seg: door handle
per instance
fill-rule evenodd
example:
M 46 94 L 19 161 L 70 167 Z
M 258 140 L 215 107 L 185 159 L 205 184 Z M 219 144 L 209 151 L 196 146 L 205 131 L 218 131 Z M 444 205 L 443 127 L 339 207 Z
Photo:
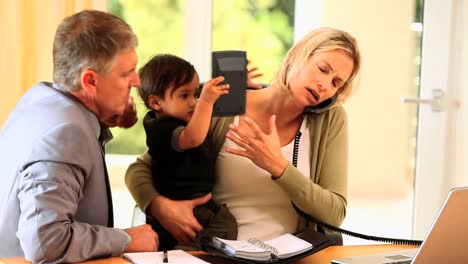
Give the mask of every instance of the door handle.
M 457 108 L 459 107 L 459 102 L 455 100 L 448 102 L 445 96 L 445 94 L 443 90 L 439 89 L 436 89 L 432 90 L 433 95 L 432 99 L 410 98 L 402 97 L 402 103 L 422 104 L 429 105 L 430 105 L 433 112 L 441 112 L 446 110 L 450 107 Z

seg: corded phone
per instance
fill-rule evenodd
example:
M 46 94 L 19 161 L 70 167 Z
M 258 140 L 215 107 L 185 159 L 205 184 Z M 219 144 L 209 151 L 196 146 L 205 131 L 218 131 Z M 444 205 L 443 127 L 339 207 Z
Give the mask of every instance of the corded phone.
M 371 236 L 347 230 L 322 222 L 307 214 L 301 210 L 293 203 L 292 204 L 297 213 L 308 221 L 318 224 L 316 225 L 326 230 L 329 230 L 341 234 L 343 234 L 363 239 L 368 240 L 398 244 L 415 245 L 421 245 L 422 241 L 418 240 L 400 239 L 375 236 Z M 299 145 L 299 140 L 301 136 L 300 130 L 296 135 L 294 140 L 293 151 L 292 164 L 297 168 L 297 164 Z M 336 100 L 336 93 L 333 100 L 332 103 Z M 331 105 L 327 105 L 327 107 L 331 107 Z
M 246 52 L 238 50 L 229 50 L 225 51 L 212 51 L 212 77 L 224 76 L 225 78 L 224 83 L 228 83 L 230 85 L 229 94 L 221 95 L 215 103 L 213 109 L 213 116 L 231 116 L 245 113 L 246 93 L 247 69 L 246 71 L 247 63 Z

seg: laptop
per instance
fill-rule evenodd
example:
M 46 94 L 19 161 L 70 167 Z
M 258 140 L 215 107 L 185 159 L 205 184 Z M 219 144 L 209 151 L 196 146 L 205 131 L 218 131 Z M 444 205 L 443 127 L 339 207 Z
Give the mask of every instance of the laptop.
M 436 218 L 419 248 L 368 255 L 343 258 L 332 259 L 331 263 L 338 264 L 382 264 L 393 263 L 429 264 L 436 263 L 464 264 L 468 263 L 468 187 L 458 187 L 450 190 Z

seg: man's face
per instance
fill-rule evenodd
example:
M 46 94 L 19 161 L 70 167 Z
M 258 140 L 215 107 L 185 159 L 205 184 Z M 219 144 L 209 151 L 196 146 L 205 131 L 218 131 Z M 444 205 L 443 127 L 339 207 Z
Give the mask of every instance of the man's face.
M 112 65 L 110 70 L 106 75 L 98 74 L 96 85 L 95 103 L 98 117 L 101 121 L 117 115 L 121 115 L 124 111 L 129 99 L 130 91 L 132 87 L 138 87 L 140 84 L 140 80 L 136 70 L 137 63 L 138 61 L 136 52 L 134 49 L 130 49 L 119 52 Z

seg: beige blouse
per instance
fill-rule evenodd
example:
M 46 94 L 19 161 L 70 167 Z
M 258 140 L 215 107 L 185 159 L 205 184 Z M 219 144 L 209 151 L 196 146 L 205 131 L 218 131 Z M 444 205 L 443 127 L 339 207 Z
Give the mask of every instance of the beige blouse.
M 346 112 L 343 107 L 339 106 L 322 113 L 305 116 L 309 137 L 309 173 L 304 173 L 299 169 L 289 164 L 282 176 L 274 182 L 270 177 L 265 177 L 269 184 L 276 186 L 276 190 L 282 190 L 284 203 L 288 203 L 291 201 L 303 211 L 322 221 L 332 225 L 339 226 L 342 222 L 346 214 L 346 207 L 348 159 L 348 132 Z M 152 184 L 150 167 L 151 159 L 148 153 L 144 153 L 128 168 L 125 178 L 126 184 L 139 207 L 145 211 L 150 202 L 158 193 Z M 225 141 L 225 135 L 228 130 L 228 125 L 234 121 L 234 117 L 226 117 L 213 120 L 209 135 L 220 151 Z M 231 200 L 220 193 L 220 188 L 227 189 L 234 182 L 223 183 L 225 175 L 218 175 L 219 180 L 214 190 L 216 199 Z M 250 215 L 260 214 L 256 205 L 252 205 Z M 249 224 L 255 225 L 256 218 L 252 217 L 248 220 Z M 228 204 L 235 210 L 235 205 Z M 269 211 L 264 208 L 261 213 Z M 240 219 L 242 225 L 247 223 Z M 231 192 L 232 196 L 236 192 Z M 245 233 L 241 235 L 249 236 Z

